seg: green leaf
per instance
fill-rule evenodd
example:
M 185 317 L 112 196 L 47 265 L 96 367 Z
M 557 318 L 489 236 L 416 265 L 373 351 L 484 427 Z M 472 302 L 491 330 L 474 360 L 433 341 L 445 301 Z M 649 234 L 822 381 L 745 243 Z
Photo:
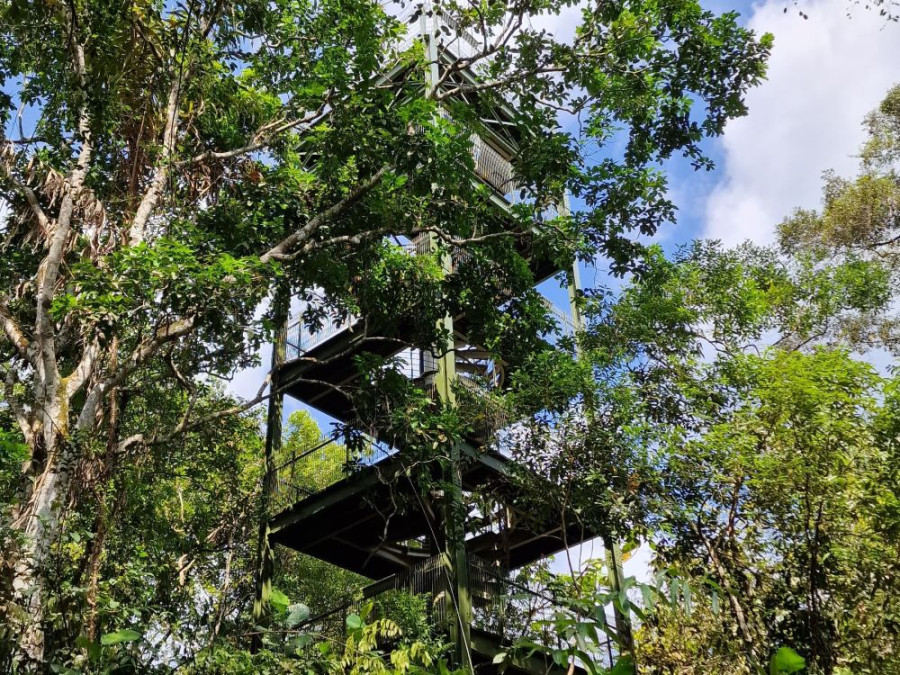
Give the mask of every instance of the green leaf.
M 363 621 L 359 615 L 355 614 L 350 614 L 346 619 L 346 623 L 347 627 L 351 630 L 357 630 L 361 629 L 363 625 Z
M 805 659 L 798 654 L 792 649 L 788 647 L 780 647 L 771 658 L 769 669 L 770 675 L 777 675 L 794 673 L 802 670 L 805 666 Z
M 293 652 L 299 652 L 314 642 L 314 636 L 309 634 L 302 634 L 289 641 L 289 647 L 295 651 Z
M 291 604 L 289 598 L 281 591 L 275 588 L 272 588 L 269 599 L 270 603 L 275 610 L 279 612 L 284 612 L 289 606 Z
M 100 656 L 100 645 L 95 642 L 86 637 L 88 636 L 82 635 L 76 639 L 75 644 L 87 652 L 89 661 L 96 661 Z
M 142 634 L 130 629 L 119 629 L 121 630 L 106 634 L 101 637 L 101 644 L 105 646 L 109 646 L 122 643 L 132 642 L 140 639 Z
M 563 649 L 554 649 L 552 652 L 552 658 L 555 664 L 561 667 L 565 667 L 568 663 L 569 659 L 569 654 L 567 650 Z
M 634 675 L 634 665 L 630 656 L 621 656 L 616 662 L 613 668 L 609 671 L 609 675 Z

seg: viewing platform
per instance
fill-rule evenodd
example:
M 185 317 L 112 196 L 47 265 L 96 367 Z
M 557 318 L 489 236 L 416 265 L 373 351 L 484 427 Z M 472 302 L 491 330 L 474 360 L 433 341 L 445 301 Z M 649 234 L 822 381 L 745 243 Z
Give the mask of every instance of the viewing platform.
M 373 579 L 406 571 L 435 554 L 433 532 L 439 530 L 440 494 L 420 495 L 417 479 L 438 469 L 431 463 L 418 463 L 382 443 L 368 438 L 363 451 L 353 452 L 336 434 L 287 458 L 278 467 L 270 524 L 270 540 Z M 495 451 L 475 448 L 466 444 L 463 449 L 462 488 L 464 494 L 492 495 L 503 508 L 503 516 L 470 511 L 468 532 L 465 543 L 467 551 L 513 570 L 595 536 L 576 522 L 563 529 L 557 519 L 531 515 L 517 506 L 517 469 L 512 460 Z
M 428 62 L 420 80 L 423 93 L 430 87 L 450 87 L 455 102 L 435 111 L 445 118 L 462 103 L 478 113 L 478 123 L 456 126 L 471 144 L 471 176 L 461 175 L 464 188 L 469 178 L 478 189 L 464 194 L 475 200 L 473 235 L 509 236 L 509 245 L 482 244 L 492 255 L 487 263 L 456 240 L 442 242 L 429 224 L 400 226 L 391 241 L 407 256 L 432 256 L 427 266 L 432 275 L 444 274 L 444 297 L 428 308 L 425 337 L 414 338 L 419 295 L 394 320 L 334 309 L 334 299 L 308 294 L 286 324 L 283 361 L 277 363 L 278 396 L 286 394 L 335 419 L 340 431 L 286 452 L 279 437 L 267 444 L 269 501 L 268 540 L 374 581 L 357 598 L 297 628 L 345 640 L 347 616 L 366 602 L 374 602 L 376 618 L 390 593 L 422 597 L 430 626 L 451 638 L 454 667 L 474 665 L 478 673 L 499 673 L 495 659 L 522 637 L 552 649 L 563 645 L 546 620 L 573 614 L 550 593 L 516 581 L 515 571 L 596 536 L 574 518 L 565 519 L 552 511 L 545 496 L 559 487 L 531 474 L 504 449 L 504 441 L 537 410 L 513 410 L 505 394 L 519 363 L 477 342 L 488 340 L 472 307 L 509 309 L 523 287 L 539 284 L 569 267 L 542 247 L 541 227 L 561 213 L 563 204 L 542 206 L 518 179 L 514 164 L 522 139 L 509 103 L 479 95 L 475 73 L 452 66 L 482 45 L 431 4 L 412 6 L 400 16 L 423 42 Z M 451 408 L 464 427 L 447 446 L 426 454 L 412 442 L 403 447 L 354 408 L 355 393 L 366 390 L 359 365 L 365 355 L 384 359 L 383 367 L 399 373 L 437 405 Z M 559 665 L 535 652 L 509 664 L 506 673 L 584 673 L 581 663 Z M 575 333 L 574 321 L 545 299 L 545 308 L 556 327 L 530 341 L 527 349 L 537 351 Z M 352 307 L 365 307 L 365 279 L 349 278 L 340 296 Z M 391 52 L 398 64 L 384 79 L 401 78 L 419 63 Z M 610 642 L 591 658 L 599 665 L 611 666 L 615 656 Z M 470 288 L 477 303 L 450 294 L 463 282 Z M 438 321 L 443 329 L 440 348 L 429 343 Z M 410 135 L 425 133 L 425 123 L 406 128 Z M 269 415 L 281 415 L 281 405 L 272 405 Z

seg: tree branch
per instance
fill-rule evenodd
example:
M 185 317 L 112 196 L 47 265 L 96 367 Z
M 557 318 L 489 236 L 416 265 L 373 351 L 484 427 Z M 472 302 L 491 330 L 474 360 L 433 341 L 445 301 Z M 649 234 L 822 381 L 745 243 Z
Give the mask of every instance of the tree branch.
M 164 344 L 174 341 L 188 334 L 194 329 L 195 317 L 191 316 L 165 324 L 158 329 L 152 338 L 146 339 L 138 345 L 127 360 L 117 369 L 112 372 L 101 382 L 92 388 L 86 399 L 76 424 L 77 430 L 85 430 L 89 428 L 96 414 L 100 402 L 110 389 L 121 384 L 142 365 L 148 361 Z
M 537 68 L 527 73 L 518 73 L 504 78 L 500 78 L 470 85 L 459 85 L 451 89 L 438 93 L 434 95 L 435 100 L 440 101 L 456 96 L 462 93 L 473 93 L 502 87 L 526 77 L 541 74 L 559 73 L 564 72 L 565 68 L 558 66 L 544 66 L 546 67 Z
M 159 200 L 169 174 L 171 157 L 173 152 L 178 129 L 178 101 L 182 83 L 182 73 L 180 72 L 173 79 L 169 89 L 166 108 L 166 118 L 161 151 L 149 185 L 143 196 L 135 213 L 129 233 L 129 242 L 131 246 L 136 246 L 144 240 L 147 223 Z
M 29 350 L 30 343 L 9 311 L 5 300 L 0 300 L 0 324 L 8 340 L 12 343 L 20 357 L 25 361 L 34 365 Z
M 216 151 L 210 150 L 196 155 L 190 158 L 176 162 L 174 166 L 181 168 L 208 161 L 221 161 L 230 159 L 257 151 L 269 146 L 283 133 L 300 126 L 312 123 L 320 118 L 330 98 L 330 92 L 319 108 L 306 116 L 281 123 L 275 126 L 271 124 L 262 126 L 254 133 L 253 140 L 248 144 L 241 147 L 225 151 Z
M 7 371 L 4 386 L 4 400 L 9 406 L 14 415 L 27 444 L 31 445 L 33 441 L 33 430 L 23 407 L 14 389 L 17 379 L 15 371 L 10 365 L 6 365 Z
M 7 177 L 11 182 L 14 188 L 24 196 L 43 233 L 48 233 L 51 225 L 49 219 L 40 204 L 34 191 L 26 184 L 15 177 L 7 164 L 4 161 L 4 167 Z M 12 150 L 12 141 L 7 141 L 6 151 L 0 154 L 7 155 L 11 158 L 14 154 Z
M 278 261 L 290 259 L 290 250 L 310 239 L 321 226 L 342 215 L 379 184 L 391 168 L 386 165 L 381 168 L 370 177 L 353 188 L 343 199 L 311 219 L 302 227 L 287 237 L 260 257 L 261 262 L 266 263 L 274 260 Z
M 78 391 L 82 388 L 92 373 L 100 350 L 99 340 L 96 339 L 84 349 L 82 358 L 76 368 L 70 375 L 63 379 L 67 399 L 69 399 Z
M 58 279 L 61 262 L 68 244 L 71 231 L 71 222 L 76 200 L 83 186 L 93 151 L 88 106 L 83 102 L 79 112 L 78 129 L 82 145 L 74 168 L 66 181 L 65 191 L 55 225 L 49 228 L 52 234 L 48 253 L 39 266 L 37 276 L 36 312 L 34 336 L 39 356 L 34 364 L 42 380 L 41 387 L 44 393 L 51 391 L 54 397 L 59 375 L 56 361 L 55 334 L 50 311 Z M 84 44 L 74 44 L 73 49 L 74 66 L 83 95 L 87 96 L 87 71 Z M 75 16 L 70 14 L 70 19 L 74 35 Z

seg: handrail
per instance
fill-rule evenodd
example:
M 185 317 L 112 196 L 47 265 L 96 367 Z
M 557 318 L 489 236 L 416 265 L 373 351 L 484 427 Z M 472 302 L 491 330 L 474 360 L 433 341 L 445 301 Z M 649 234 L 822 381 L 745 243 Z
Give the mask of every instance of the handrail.
M 427 18 L 424 30 L 418 27 L 411 29 L 397 45 L 398 51 L 402 52 L 409 48 L 416 40 L 428 35 L 438 38 L 445 49 L 456 45 L 458 53 L 452 54 L 458 58 L 469 58 L 485 47 L 470 30 L 460 27 L 455 19 L 433 5 L 431 11 L 431 16 Z M 419 20 L 424 9 L 423 3 L 412 4 L 396 17 L 400 22 L 412 26 L 414 22 Z M 442 26 L 447 28 L 448 33 L 442 30 Z M 430 20 L 431 26 L 426 25 Z M 465 45 L 469 46 L 467 51 Z
M 343 432 L 338 431 L 320 439 L 310 447 L 303 449 L 279 465 L 275 469 L 275 489 L 270 502 L 270 517 L 319 492 L 366 467 L 374 465 L 396 454 L 397 450 L 374 438 L 363 434 L 363 441 L 366 445 L 366 450 L 359 452 L 353 451 L 349 444 L 339 442 Z
M 322 438 L 318 444 L 304 451 L 300 454 L 293 457 L 275 468 L 276 471 L 279 471 L 314 453 L 326 446 L 334 443 L 339 438 L 344 435 L 343 431 L 337 431 L 326 437 Z
M 514 195 L 508 199 L 506 195 L 512 195 L 518 188 L 518 184 L 515 178 L 511 162 L 486 141 L 476 134 L 471 137 L 472 143 L 472 150 L 476 174 L 490 185 L 511 204 L 515 202 Z
M 576 332 L 576 327 L 572 319 L 548 299 L 542 296 L 542 301 L 545 307 L 557 322 L 561 333 L 565 336 L 574 336 Z
M 329 340 L 334 336 L 346 330 L 350 329 L 360 321 L 359 316 L 348 314 L 337 322 L 333 321 L 326 322 L 322 327 L 314 330 L 310 329 L 303 320 L 303 309 L 292 316 L 287 328 L 287 356 L 289 360 L 297 358 Z

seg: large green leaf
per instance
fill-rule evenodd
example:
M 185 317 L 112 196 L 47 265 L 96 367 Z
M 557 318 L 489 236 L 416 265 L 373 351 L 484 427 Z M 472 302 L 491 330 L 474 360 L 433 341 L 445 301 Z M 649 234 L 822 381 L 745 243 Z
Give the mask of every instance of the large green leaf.
M 794 673 L 802 670 L 805 666 L 805 659 L 789 647 L 781 647 L 772 656 L 769 667 L 770 675 L 778 675 Z
M 618 659 L 613 667 L 610 671 L 610 675 L 634 675 L 634 664 L 630 656 L 623 656 Z
M 277 612 L 285 612 L 290 605 L 290 599 L 281 591 L 275 588 L 272 588 L 269 599 L 271 605 Z
M 101 637 L 101 645 L 108 646 L 135 641 L 141 639 L 141 634 L 136 631 L 129 629 L 120 629 L 120 630 L 106 634 Z

